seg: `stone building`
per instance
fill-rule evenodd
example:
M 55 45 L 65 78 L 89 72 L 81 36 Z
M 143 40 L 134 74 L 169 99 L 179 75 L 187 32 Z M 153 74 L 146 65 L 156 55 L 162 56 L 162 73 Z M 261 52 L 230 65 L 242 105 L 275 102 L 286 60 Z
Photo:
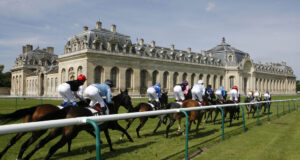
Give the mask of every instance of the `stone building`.
M 145 94 L 147 87 L 157 82 L 160 82 L 163 90 L 172 94 L 174 85 L 180 83 L 184 80 L 188 80 L 190 85 L 196 84 L 199 79 L 203 80 L 205 85 L 210 84 L 214 90 L 221 85 L 228 91 L 233 85 L 237 85 L 241 94 L 245 94 L 248 91 L 257 89 L 262 92 L 268 90 L 273 94 L 292 94 L 296 93 L 296 78 L 291 67 L 287 66 L 285 62 L 261 64 L 262 63 L 254 63 L 249 54 L 235 48 L 226 43 L 225 38 L 223 38 L 221 43 L 215 47 L 209 50 L 200 53 L 194 52 L 189 47 L 186 51 L 176 49 L 174 44 L 167 47 L 157 46 L 153 40 L 150 44 L 145 44 L 143 39 L 140 39 L 138 43 L 132 43 L 130 36 L 116 32 L 116 25 L 111 25 L 110 30 L 102 28 L 102 22 L 97 22 L 95 28 L 90 30 L 85 25 L 82 32 L 69 38 L 64 48 L 64 53 L 57 57 L 53 52 L 52 46 L 42 50 L 38 48 L 32 51 L 32 46 L 28 45 L 23 47 L 23 53 L 16 59 L 15 64 L 12 70 L 12 84 L 11 95 L 35 95 L 58 96 L 56 89 L 59 84 L 65 81 L 75 79 L 79 74 L 83 74 L 87 76 L 86 86 L 95 83 L 100 83 L 107 79 L 111 79 L 114 85 L 112 89 L 114 93 L 127 89 L 131 95 L 141 95 Z

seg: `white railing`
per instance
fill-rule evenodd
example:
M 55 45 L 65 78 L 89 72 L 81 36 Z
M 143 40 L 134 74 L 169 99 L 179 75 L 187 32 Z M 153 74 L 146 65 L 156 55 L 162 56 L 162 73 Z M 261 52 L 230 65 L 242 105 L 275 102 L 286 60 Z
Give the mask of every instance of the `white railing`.
M 32 122 L 17 124 L 4 125 L 0 126 L 0 134 L 16 133 L 20 132 L 24 132 L 33 131 L 51 128 L 61 127 L 73 125 L 78 125 L 85 124 L 87 119 L 90 119 L 95 121 L 96 122 L 101 122 L 117 120 L 121 120 L 125 119 L 143 117 L 148 116 L 152 116 L 166 114 L 177 113 L 181 111 L 189 111 L 202 110 L 215 108 L 220 107 L 240 106 L 247 105 L 263 103 L 270 102 L 276 102 L 295 101 L 300 100 L 300 99 L 288 99 L 286 100 L 282 100 L 264 101 L 248 103 L 229 104 L 219 105 L 206 106 L 202 106 L 187 108 L 170 109 L 166 110 L 150 111 L 138 113 L 128 113 L 109 115 L 98 116 L 82 117 L 65 119 L 55 120 L 44 121 L 36 122 Z

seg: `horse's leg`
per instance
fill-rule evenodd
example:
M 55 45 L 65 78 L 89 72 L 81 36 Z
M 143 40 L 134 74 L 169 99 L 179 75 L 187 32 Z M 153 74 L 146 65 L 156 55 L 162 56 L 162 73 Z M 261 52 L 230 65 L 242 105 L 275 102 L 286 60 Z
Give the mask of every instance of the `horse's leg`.
M 130 140 L 129 141 L 133 142 L 133 140 L 129 134 L 128 133 L 126 129 L 125 130 L 122 126 L 121 127 L 117 121 L 111 121 L 113 122 L 109 123 L 113 125 L 109 125 L 109 129 L 110 128 L 114 130 L 118 130 L 121 131 L 124 136 L 125 133 L 126 137 Z
M 218 109 L 216 110 L 215 111 L 215 116 L 213 122 L 214 120 L 214 125 L 216 121 L 216 117 L 217 118 L 219 113 Z
M 136 130 L 138 138 L 141 138 L 139 134 L 139 131 L 144 125 L 148 119 L 148 117 L 144 117 L 140 118 L 140 124 L 137 128 Z
M 110 149 L 110 151 L 114 151 L 114 149 L 112 147 L 111 137 L 110 139 L 108 128 L 107 128 L 105 129 L 104 130 L 105 136 L 109 145 Z
M 171 117 L 170 122 L 166 129 L 166 138 L 168 138 L 168 134 L 170 127 L 172 127 L 173 126 L 175 121 L 177 120 L 172 118 Z
M 20 132 L 22 133 L 18 133 L 12 138 L 11 139 L 7 146 L 6 146 L 0 154 L 0 159 L 1 159 L 3 155 L 7 152 L 7 150 L 11 147 L 23 136 L 28 132 Z
M 155 134 L 157 130 L 161 125 L 162 121 L 163 123 L 163 118 L 162 120 L 163 117 L 160 117 L 160 120 L 159 120 L 156 128 L 154 129 L 153 134 Z
M 179 118 L 178 121 L 178 125 L 177 134 L 180 134 L 181 132 L 181 118 Z
M 46 133 L 47 130 L 42 130 L 40 131 L 36 131 L 32 132 L 32 136 L 28 139 L 27 140 L 21 147 L 20 151 L 18 155 L 18 158 L 16 159 L 22 159 L 22 157 L 27 148 L 33 143 L 42 135 L 45 133 Z
M 80 129 L 77 128 L 77 129 L 73 126 L 69 126 L 64 128 L 64 132 L 62 137 L 55 145 L 51 147 L 45 159 L 47 159 L 48 160 L 58 149 L 62 147 L 68 142 L 77 136 L 80 130 Z
M 37 151 L 50 141 L 54 139 L 55 138 L 60 135 L 63 128 L 53 128 L 49 134 L 37 144 L 33 150 L 23 159 L 25 160 L 29 160 L 36 151 Z
M 129 128 L 135 119 L 133 118 L 131 119 L 129 119 L 127 125 L 125 129 L 127 134 L 128 127 Z M 121 142 L 122 141 L 125 133 L 123 131 L 123 133 L 120 138 Z M 127 137 L 128 137 L 128 136 L 127 135 Z

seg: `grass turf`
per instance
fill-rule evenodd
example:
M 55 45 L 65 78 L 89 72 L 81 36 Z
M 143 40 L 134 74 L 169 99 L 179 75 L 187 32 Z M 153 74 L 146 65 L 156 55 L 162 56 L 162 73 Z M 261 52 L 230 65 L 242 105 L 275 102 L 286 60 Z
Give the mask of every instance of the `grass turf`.
M 134 143 L 129 142 L 126 137 L 124 142 L 118 141 L 121 134 L 119 131 L 110 131 L 113 146 L 116 151 L 110 153 L 103 133 L 101 133 L 101 138 L 104 144 L 101 145 L 101 152 L 102 159 L 180 159 L 184 157 L 185 136 L 175 134 L 177 127 L 177 121 L 171 129 L 168 140 L 165 137 L 165 126 L 163 124 L 156 134 L 153 135 L 152 132 L 156 126 L 158 120 L 157 118 L 151 119 L 151 117 L 140 131 L 141 138 L 137 138 L 135 130 L 139 124 L 139 120 L 137 118 L 128 131 L 134 140 Z M 228 123 L 225 124 L 225 137 L 226 141 L 222 143 L 221 139 L 220 116 L 219 119 L 218 124 L 214 125 L 212 123 L 202 124 L 198 135 L 194 130 L 196 126 L 193 124 L 192 129 L 189 135 L 189 153 L 200 151 L 204 148 L 210 148 L 212 149 L 221 145 L 244 134 L 242 124 L 242 118 L 238 121 L 234 119 L 232 127 L 227 127 Z M 67 151 L 67 146 L 65 146 L 56 152 L 52 159 L 87 159 L 85 160 L 95 159 L 96 152 L 95 149 L 95 139 L 86 133 L 82 131 L 72 142 L 72 150 L 69 154 Z M 245 134 L 255 129 L 264 131 L 264 125 L 269 123 L 266 121 L 267 115 L 259 114 L 263 117 L 260 120 L 262 126 L 256 127 L 257 118 L 252 118 L 248 119 L 246 115 L 246 126 L 248 130 Z M 2 159 L 16 159 L 18 153 L 21 146 L 30 135 L 29 133 L 19 141 L 6 153 Z M 15 110 L 15 99 L 2 99 L 0 102 L 1 113 L 9 113 Z M 60 138 L 56 138 L 35 154 L 32 159 L 43 159 L 48 152 L 49 148 L 55 144 Z M 34 99 L 18 99 L 18 109 L 40 104 L 42 100 Z M 0 147 L 0 152 L 6 146 L 10 139 L 15 134 L 10 134 L 6 135 L 0 135 L 1 146 Z M 270 117 L 271 122 L 278 119 L 276 115 L 276 104 L 272 104 Z M 280 97 L 272 97 L 276 99 L 299 98 L 299 96 L 282 96 Z M 60 104 L 60 101 L 49 101 L 43 100 L 42 103 Z M 283 104 L 279 103 L 279 114 L 282 115 Z M 276 149 L 272 150 L 274 144 L 270 144 L 270 152 L 279 152 Z M 126 121 L 121 120 L 120 123 L 124 128 L 126 125 Z M 232 146 L 223 148 L 224 152 L 228 150 L 229 151 Z M 288 113 L 288 106 L 286 102 L 285 107 L 285 112 Z M 31 151 L 36 143 L 27 149 Z M 281 131 L 283 133 L 288 131 L 283 128 Z M 291 105 L 289 110 L 293 111 L 293 105 Z M 120 112 L 125 112 L 124 108 L 121 108 Z M 256 148 L 255 142 L 251 147 Z M 139 99 L 135 102 L 135 106 L 139 101 Z M 291 114 L 285 114 L 286 118 Z M 216 154 L 212 154 L 212 156 L 217 156 Z M 255 140 L 256 135 L 253 135 Z M 257 152 L 252 153 L 257 155 Z M 252 137 L 248 137 L 249 140 Z

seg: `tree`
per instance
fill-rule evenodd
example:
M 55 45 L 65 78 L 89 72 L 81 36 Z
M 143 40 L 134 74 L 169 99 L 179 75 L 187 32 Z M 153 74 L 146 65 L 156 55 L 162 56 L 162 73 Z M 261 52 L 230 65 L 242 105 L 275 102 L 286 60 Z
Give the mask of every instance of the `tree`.
M 3 73 L 4 67 L 4 65 L 0 65 L 0 87 L 10 87 L 11 85 L 11 72 L 9 72 Z
M 297 79 L 296 86 L 296 91 L 300 91 L 300 81 L 298 80 Z

